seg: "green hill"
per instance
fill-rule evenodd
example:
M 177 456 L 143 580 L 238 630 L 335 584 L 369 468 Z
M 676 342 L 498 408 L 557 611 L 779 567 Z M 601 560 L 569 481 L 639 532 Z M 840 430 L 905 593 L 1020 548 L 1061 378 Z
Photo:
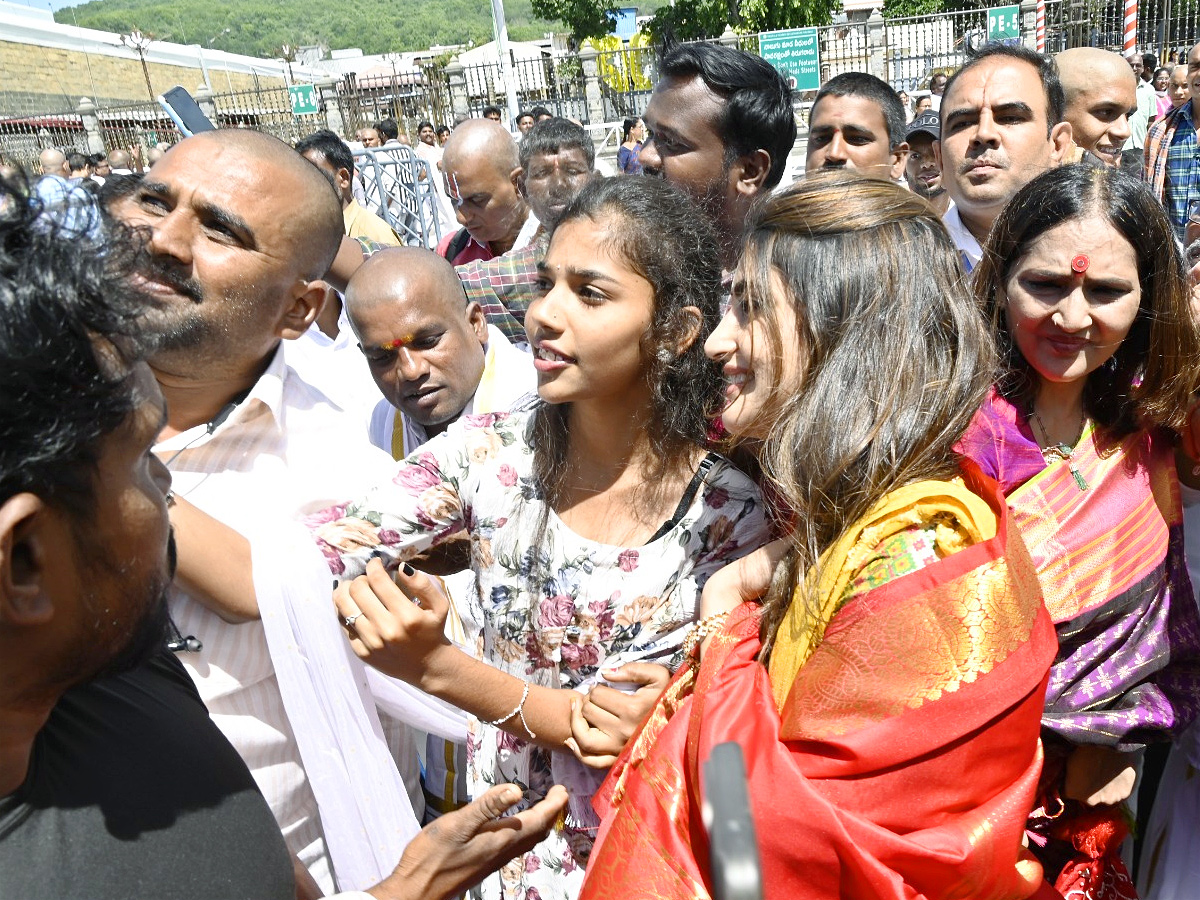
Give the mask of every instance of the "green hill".
M 236 2 L 214 2 L 210 0 L 94 0 L 56 12 L 56 21 L 115 32 L 139 29 L 157 39 L 264 57 L 279 57 L 282 44 L 302 45 L 323 44 L 332 49 L 359 47 L 367 54 L 424 49 L 436 44 L 482 43 L 493 38 L 489 0 L 353 0 L 347 4 L 325 0 L 240 0 Z M 505 0 L 505 10 L 510 39 L 519 40 L 537 39 L 564 26 L 534 18 L 529 0 Z

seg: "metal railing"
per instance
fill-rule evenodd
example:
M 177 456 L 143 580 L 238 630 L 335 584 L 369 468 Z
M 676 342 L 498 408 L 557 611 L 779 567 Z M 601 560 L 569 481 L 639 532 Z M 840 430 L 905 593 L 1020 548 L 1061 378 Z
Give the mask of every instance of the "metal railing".
M 257 127 L 290 142 L 338 121 L 346 138 L 384 118 L 394 118 L 402 131 L 414 136 L 419 120 L 451 125 L 458 115 L 479 116 L 486 105 L 506 106 L 508 89 L 498 63 L 458 66 L 427 63 L 418 70 L 358 80 L 353 73 L 321 92 L 320 112 L 296 116 L 285 88 L 277 87 L 212 95 L 209 107 L 222 127 Z M 853 70 L 876 73 L 900 91 L 926 89 L 932 73 L 952 71 L 963 63 L 971 50 L 986 40 L 986 10 L 977 9 L 931 16 L 847 22 L 818 28 L 822 80 Z M 652 47 L 611 49 L 611 45 L 597 54 L 594 72 L 574 53 L 513 60 L 511 79 L 519 108 L 545 107 L 555 114 L 598 126 L 643 114 L 659 72 L 659 50 Z M 1048 0 L 1046 7 L 1046 51 L 1051 54 L 1076 45 L 1121 49 L 1122 0 Z M 87 150 L 89 142 L 85 117 L 75 113 L 50 113 L 0 118 L 0 152 L 9 160 L 29 166 L 46 147 Z M 1168 53 L 1200 41 L 1200 0 L 1155 0 L 1139 6 L 1138 48 L 1155 52 L 1165 61 Z M 147 148 L 181 137 L 170 121 L 151 103 L 99 108 L 99 138 L 107 148 Z M 759 34 L 733 37 L 735 45 L 750 52 L 759 51 Z M 1031 14 L 1022 16 L 1022 29 L 1032 30 Z
M 367 207 L 386 221 L 405 245 L 435 247 L 443 234 L 438 198 L 433 178 L 442 176 L 406 146 L 390 146 L 386 148 L 363 149 L 354 153 L 355 167 L 363 185 Z

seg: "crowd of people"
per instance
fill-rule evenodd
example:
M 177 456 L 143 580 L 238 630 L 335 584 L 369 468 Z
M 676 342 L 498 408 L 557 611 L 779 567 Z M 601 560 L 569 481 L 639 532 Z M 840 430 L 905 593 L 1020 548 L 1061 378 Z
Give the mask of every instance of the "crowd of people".
M 321 130 L 290 146 L 257 130 L 224 128 L 185 138 L 137 174 L 115 149 L 100 172 L 43 153 L 41 179 L 8 171 L 0 183 L 0 897 L 480 897 L 496 900 L 719 897 L 720 866 L 750 866 L 763 898 L 1189 898 L 1200 875 L 1200 616 L 1188 565 L 1200 572 L 1200 288 L 1200 171 L 1195 160 L 1200 44 L 1174 69 L 1088 47 L 1049 58 L 1017 45 L 984 45 L 955 70 L 936 71 L 915 103 L 865 72 L 829 78 L 809 108 L 803 175 L 787 178 L 799 107 L 785 79 L 760 57 L 714 43 L 669 48 L 644 114 L 624 121 L 616 175 L 602 177 L 588 130 L 539 108 L 520 113 L 510 133 L 497 107 L 447 133 L 419 122 L 416 148 L 456 220 L 434 248 L 404 244 L 389 223 L 389 198 L 360 193 L 362 160 L 338 134 Z M 732 787 L 746 790 L 755 849 L 741 860 L 714 844 L 712 804 Z M 388 119 L 354 136 L 369 150 L 401 140 Z M 730 742 L 740 750 L 745 775 L 709 763 Z

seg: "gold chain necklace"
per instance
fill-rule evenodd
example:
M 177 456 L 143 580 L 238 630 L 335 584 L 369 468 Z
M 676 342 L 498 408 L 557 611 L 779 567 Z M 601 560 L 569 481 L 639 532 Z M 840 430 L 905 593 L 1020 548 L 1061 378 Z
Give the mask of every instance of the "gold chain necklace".
M 1041 433 L 1041 442 L 1045 447 L 1039 446 L 1044 459 L 1049 464 L 1061 460 L 1067 463 L 1068 469 L 1080 491 L 1086 491 L 1090 488 L 1073 459 L 1076 448 L 1082 437 L 1088 420 L 1085 412 L 1082 417 L 1078 433 L 1072 445 L 1064 443 L 1054 443 L 1050 441 L 1047 430 L 1036 410 L 1031 404 L 1031 417 Z

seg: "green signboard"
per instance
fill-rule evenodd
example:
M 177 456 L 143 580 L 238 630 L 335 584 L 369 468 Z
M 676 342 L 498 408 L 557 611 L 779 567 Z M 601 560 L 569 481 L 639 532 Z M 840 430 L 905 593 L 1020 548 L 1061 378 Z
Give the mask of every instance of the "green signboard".
M 315 86 L 311 85 L 293 85 L 288 88 L 293 112 L 296 115 L 315 114 L 319 112 L 319 104 Z
M 816 28 L 802 28 L 765 33 L 760 35 L 760 56 L 771 64 L 786 78 L 793 90 L 802 91 L 819 89 L 821 84 L 819 58 L 819 46 Z
M 992 42 L 1014 43 L 1020 40 L 1020 14 L 1018 5 L 1013 5 L 988 9 L 987 41 Z

